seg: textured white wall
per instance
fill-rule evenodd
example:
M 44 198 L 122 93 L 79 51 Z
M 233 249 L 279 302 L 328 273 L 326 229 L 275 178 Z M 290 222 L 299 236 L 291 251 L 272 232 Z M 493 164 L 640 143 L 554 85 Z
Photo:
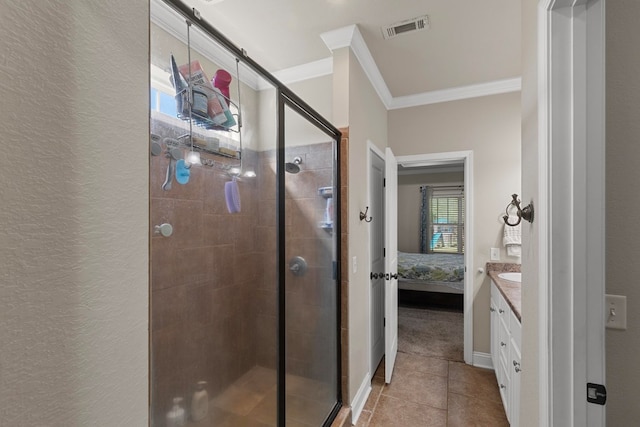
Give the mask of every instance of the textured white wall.
M 489 353 L 490 320 L 489 316 L 490 280 L 486 274 L 477 273 L 478 267 L 484 267 L 489 258 L 490 247 L 501 248 L 503 262 L 518 262 L 515 258 L 507 259 L 502 243 L 503 224 L 501 217 L 514 192 L 520 194 L 520 93 L 497 95 L 389 111 L 389 143 L 397 156 L 457 151 L 473 150 L 474 188 L 474 249 L 474 263 L 468 275 L 474 279 L 473 351 Z
M 148 2 L 112 1 L 108 2 L 12 0 L 2 2 L 0 17 L 0 127 L 3 154 L 0 158 L 0 328 L 0 426 L 145 426 L 148 418 Z

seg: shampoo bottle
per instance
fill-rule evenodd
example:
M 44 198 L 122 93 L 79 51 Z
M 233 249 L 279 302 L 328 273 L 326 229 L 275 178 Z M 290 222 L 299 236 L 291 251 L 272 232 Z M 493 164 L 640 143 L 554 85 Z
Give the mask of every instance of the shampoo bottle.
M 191 417 L 193 421 L 198 421 L 206 417 L 208 413 L 208 394 L 206 389 L 207 381 L 200 381 L 197 383 L 196 390 L 193 396 L 191 404 Z
M 173 406 L 171 410 L 167 413 L 166 418 L 166 427 L 183 427 L 186 425 L 186 421 L 185 410 L 181 406 L 183 399 L 180 397 L 175 397 L 173 400 Z

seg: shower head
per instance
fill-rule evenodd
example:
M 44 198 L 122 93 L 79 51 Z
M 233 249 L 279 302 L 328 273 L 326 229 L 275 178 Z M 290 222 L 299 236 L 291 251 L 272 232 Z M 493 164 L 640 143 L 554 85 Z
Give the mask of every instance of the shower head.
M 296 174 L 300 171 L 300 167 L 298 165 L 289 162 L 285 164 L 285 171 L 292 174 Z
M 302 162 L 302 158 L 298 156 L 293 159 L 293 162 L 288 162 L 285 164 L 285 168 L 286 172 L 293 174 L 296 174 L 301 171 L 299 166 Z

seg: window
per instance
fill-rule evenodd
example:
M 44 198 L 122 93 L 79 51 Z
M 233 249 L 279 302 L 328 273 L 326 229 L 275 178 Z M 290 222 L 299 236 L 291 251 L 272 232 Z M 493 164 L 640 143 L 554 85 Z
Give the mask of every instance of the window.
M 420 249 L 422 253 L 464 253 L 464 191 L 463 186 L 456 186 L 440 187 L 424 186 L 420 188 L 422 197 L 421 210 L 421 236 Z
M 151 87 L 151 111 L 157 111 L 171 117 L 176 117 L 176 113 L 177 109 L 175 97 L 171 95 L 157 89 L 158 88 Z

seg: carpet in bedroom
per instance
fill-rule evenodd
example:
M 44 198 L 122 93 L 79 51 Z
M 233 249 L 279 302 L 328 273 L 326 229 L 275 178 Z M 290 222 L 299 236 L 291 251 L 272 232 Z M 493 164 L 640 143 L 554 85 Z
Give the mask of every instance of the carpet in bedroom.
M 399 306 L 398 311 L 398 352 L 417 354 L 423 356 L 441 358 L 453 361 L 463 361 L 463 312 L 428 308 L 430 309 Z

